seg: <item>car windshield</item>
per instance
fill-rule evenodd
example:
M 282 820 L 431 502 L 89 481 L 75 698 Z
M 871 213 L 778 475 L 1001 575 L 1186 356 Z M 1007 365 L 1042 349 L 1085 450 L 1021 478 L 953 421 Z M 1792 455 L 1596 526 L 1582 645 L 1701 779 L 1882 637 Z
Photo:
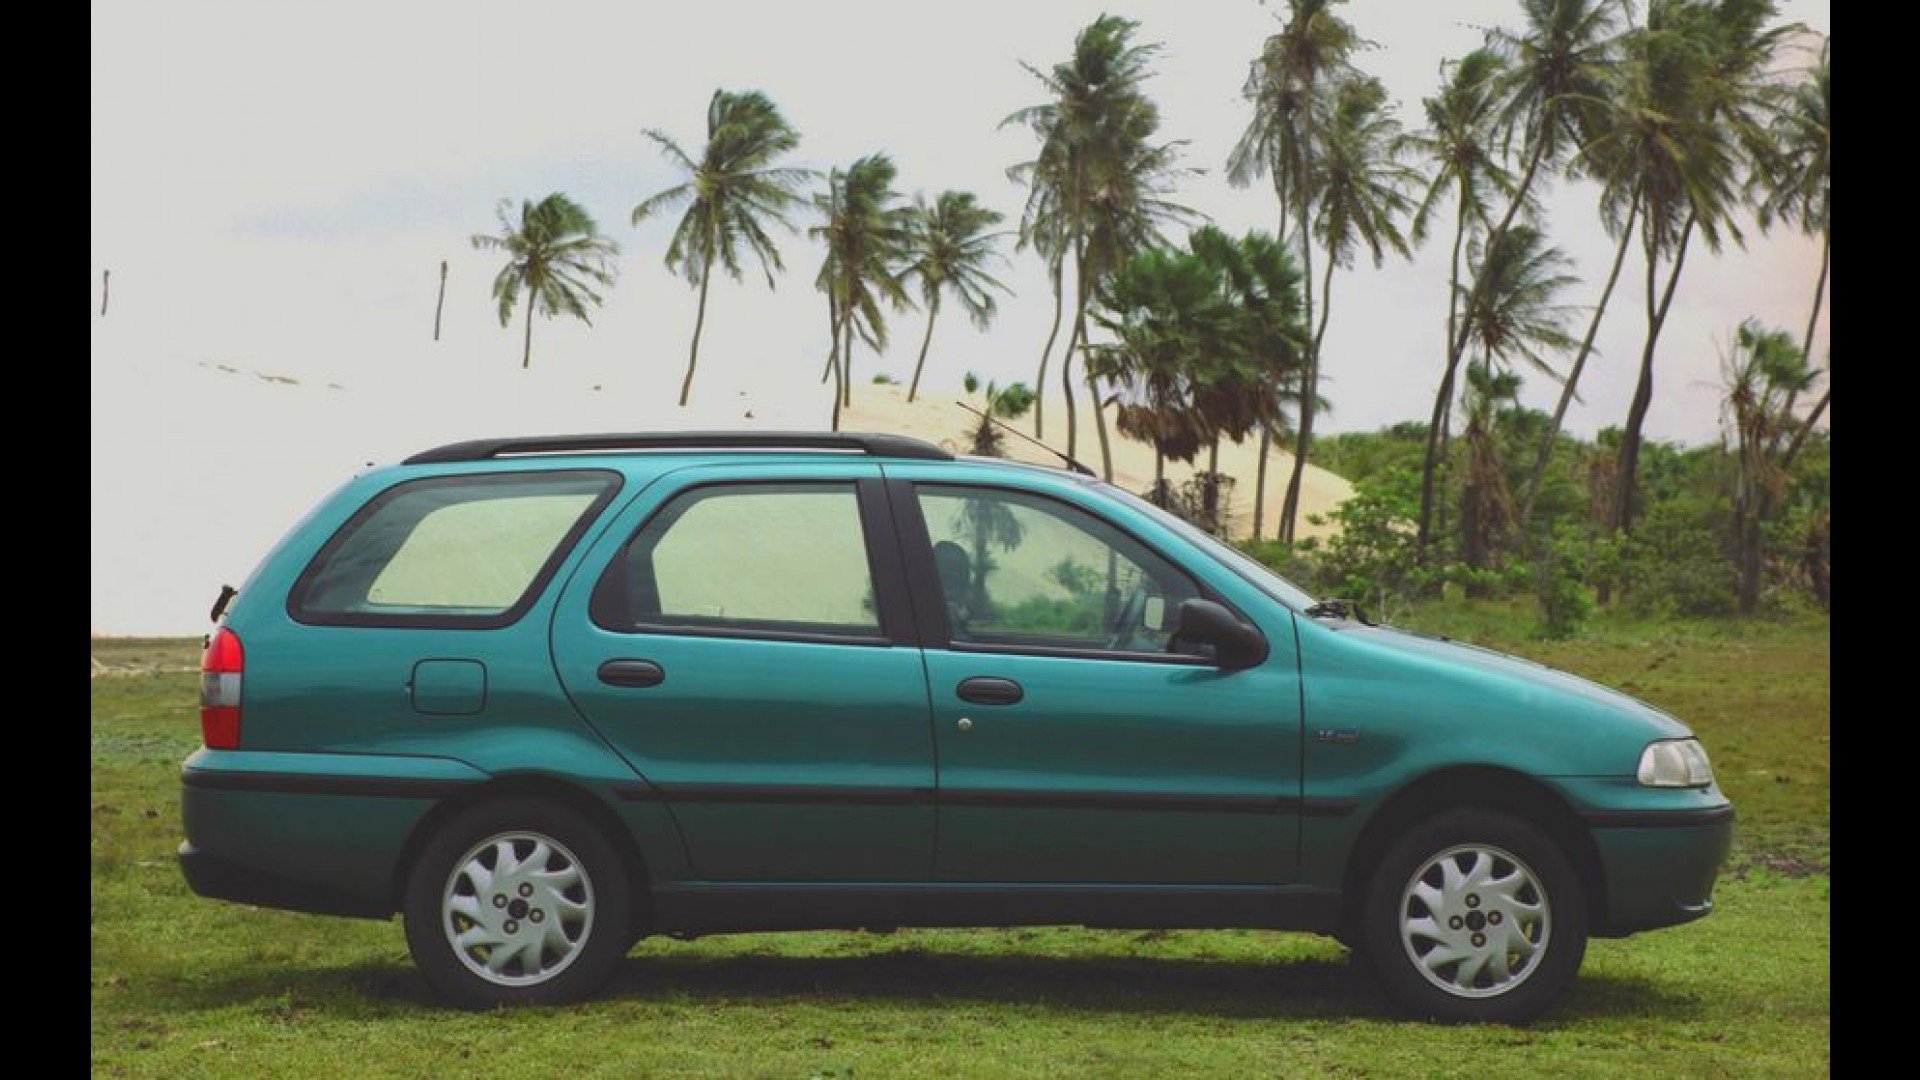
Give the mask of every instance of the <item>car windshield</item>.
M 1314 597 L 1235 547 L 1222 541 L 1179 517 L 1126 490 L 1104 482 L 1096 481 L 1093 486 L 1149 516 L 1200 547 L 1239 576 L 1283 604 L 1297 611 L 1303 611 L 1317 603 Z

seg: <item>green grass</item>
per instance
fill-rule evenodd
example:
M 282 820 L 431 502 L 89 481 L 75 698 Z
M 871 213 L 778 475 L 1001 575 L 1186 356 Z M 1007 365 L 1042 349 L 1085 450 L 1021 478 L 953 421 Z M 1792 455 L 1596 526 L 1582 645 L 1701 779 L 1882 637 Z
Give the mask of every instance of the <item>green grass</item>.
M 1482 1076 L 1491 1068 L 1577 1076 L 1817 1075 L 1830 1071 L 1829 640 L 1826 620 L 1652 625 L 1600 620 L 1588 636 L 1562 644 L 1526 640 L 1530 616 L 1509 606 L 1422 608 L 1401 621 L 1511 650 L 1626 688 L 1684 717 L 1705 739 L 1741 815 L 1734 870 L 1718 889 L 1719 912 L 1698 924 L 1592 945 L 1581 977 L 1564 1003 L 1533 1028 L 1437 1027 L 1393 1020 L 1384 999 L 1336 944 L 1309 936 L 1247 931 L 1140 933 L 1047 929 L 743 936 L 641 944 L 602 998 L 570 1009 L 467 1015 L 436 1008 L 408 962 L 398 924 L 334 920 L 222 905 L 189 896 L 171 860 L 179 835 L 176 765 L 197 741 L 192 675 L 162 671 L 92 680 L 92 1058 L 97 1074 L 444 1076 L 474 1073 L 819 1077 L 1255 1074 Z M 94 642 L 96 660 L 190 667 L 195 644 Z

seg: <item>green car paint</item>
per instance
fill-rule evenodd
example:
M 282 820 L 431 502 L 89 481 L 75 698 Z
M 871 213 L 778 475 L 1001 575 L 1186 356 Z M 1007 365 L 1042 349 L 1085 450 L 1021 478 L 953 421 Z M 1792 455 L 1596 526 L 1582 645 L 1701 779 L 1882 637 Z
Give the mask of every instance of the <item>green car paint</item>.
M 1013 463 L 807 452 L 684 451 L 457 460 L 374 469 L 351 480 L 298 525 L 250 576 L 223 623 L 246 647 L 240 747 L 199 751 L 185 762 L 183 864 L 196 890 L 221 898 L 377 918 L 396 911 L 409 859 L 449 809 L 512 790 L 567 800 L 607 827 L 631 859 L 647 932 L 890 925 L 987 925 L 1046 922 L 1131 926 L 1260 926 L 1339 932 L 1347 925 L 1360 868 L 1435 792 L 1522 791 L 1568 842 L 1591 891 L 1597 933 L 1623 934 L 1704 915 L 1731 832 L 1731 810 L 1718 787 L 1652 788 L 1635 781 L 1646 744 L 1689 734 L 1682 723 L 1628 697 L 1514 657 L 1343 618 L 1310 616 L 1172 522 L 1087 477 Z M 1102 520 L 1171 562 L 1265 639 L 1265 659 L 1234 671 L 1190 655 L 1106 657 L 963 648 L 926 637 L 937 601 L 912 577 L 915 483 L 1021 491 Z M 868 642 L 608 630 L 592 614 L 595 587 L 641 525 L 688 490 L 733 483 L 842 484 L 872 493 L 861 509 L 874 568 L 902 579 L 873 596 L 885 632 Z M 369 501 L 401 484 L 435 477 L 522 476 L 549 470 L 599 471 L 613 486 L 516 617 L 501 627 L 320 625 L 294 617 L 289 599 L 314 558 Z M 665 679 L 643 690 L 607 683 L 602 666 L 620 660 L 657 665 Z M 959 685 L 974 678 L 1013 680 L 1025 695 L 1011 704 L 962 700 Z

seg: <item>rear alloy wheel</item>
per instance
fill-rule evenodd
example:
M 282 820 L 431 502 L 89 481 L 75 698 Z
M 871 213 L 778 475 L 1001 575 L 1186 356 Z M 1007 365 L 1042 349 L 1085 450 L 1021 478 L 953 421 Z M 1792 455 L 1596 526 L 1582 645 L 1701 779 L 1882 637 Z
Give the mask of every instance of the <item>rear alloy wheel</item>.
M 1524 821 L 1494 812 L 1457 809 L 1410 831 L 1391 847 L 1375 871 L 1364 914 L 1364 950 L 1393 998 L 1415 1015 L 1445 1021 L 1517 1022 L 1535 1017 L 1559 995 L 1577 973 L 1588 936 L 1585 897 L 1576 873 L 1551 839 Z
M 594 825 L 566 807 L 515 797 L 475 806 L 455 817 L 427 844 L 414 868 L 407 893 L 406 926 L 410 951 L 431 984 L 458 1004 L 472 1007 L 574 1000 L 599 986 L 628 947 L 629 889 L 620 859 Z

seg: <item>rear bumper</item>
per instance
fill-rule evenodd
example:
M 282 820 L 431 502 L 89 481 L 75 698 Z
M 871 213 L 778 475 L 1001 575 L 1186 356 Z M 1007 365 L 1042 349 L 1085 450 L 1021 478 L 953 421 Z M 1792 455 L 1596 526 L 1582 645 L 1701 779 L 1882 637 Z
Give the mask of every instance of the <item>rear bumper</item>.
M 1713 910 L 1712 890 L 1730 847 L 1735 813 L 1730 803 L 1712 807 L 1679 810 L 1587 811 L 1585 815 L 1601 862 L 1607 900 L 1605 925 L 1595 931 L 1609 938 L 1687 922 L 1706 916 Z
M 383 917 L 395 910 L 398 897 L 398 868 L 406 843 L 426 814 L 443 798 L 467 789 L 486 775 L 445 759 L 202 750 L 188 759 L 182 773 L 181 802 L 185 841 L 178 857 L 189 886 L 199 895 L 253 905 L 316 913 Z
M 389 905 L 264 871 L 202 852 L 190 842 L 182 842 L 177 853 L 182 873 L 189 887 L 199 896 L 250 905 L 310 913 L 367 918 L 385 918 L 390 914 Z

